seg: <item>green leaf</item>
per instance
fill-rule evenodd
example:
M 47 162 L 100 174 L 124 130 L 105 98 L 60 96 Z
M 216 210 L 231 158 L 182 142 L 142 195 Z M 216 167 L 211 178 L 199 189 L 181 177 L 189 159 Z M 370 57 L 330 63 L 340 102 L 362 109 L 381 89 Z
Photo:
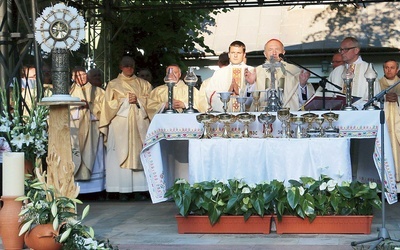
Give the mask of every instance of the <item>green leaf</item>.
M 59 242 L 62 243 L 65 241 L 66 241 L 70 234 L 72 230 L 72 228 L 69 228 L 61 235 L 60 240 Z
M 84 209 L 82 213 L 82 219 L 81 217 L 82 221 L 88 214 L 90 209 L 90 205 L 87 205 Z
M 24 224 L 23 225 L 20 230 L 19 235 L 19 236 L 23 235 L 26 231 L 28 231 L 32 224 L 34 220 L 32 220 L 34 219 L 30 220 Z
M 300 194 L 297 188 L 295 189 L 289 189 L 287 193 L 287 198 L 289 205 L 294 210 L 299 203 L 300 198 Z

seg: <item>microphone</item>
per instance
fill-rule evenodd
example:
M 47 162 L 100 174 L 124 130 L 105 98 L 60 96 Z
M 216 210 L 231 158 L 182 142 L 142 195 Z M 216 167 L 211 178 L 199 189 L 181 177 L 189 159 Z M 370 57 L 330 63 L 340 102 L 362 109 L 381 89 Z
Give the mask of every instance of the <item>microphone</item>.
M 280 58 L 283 60 L 285 60 L 285 57 L 283 53 L 280 53 L 279 55 L 279 59 Z

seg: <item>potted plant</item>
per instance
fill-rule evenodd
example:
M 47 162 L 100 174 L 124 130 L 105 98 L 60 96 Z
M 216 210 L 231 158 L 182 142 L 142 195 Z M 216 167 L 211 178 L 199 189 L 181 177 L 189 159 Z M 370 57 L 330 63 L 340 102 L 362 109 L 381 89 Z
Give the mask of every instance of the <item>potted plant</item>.
M 226 182 L 218 181 L 204 181 L 190 185 L 185 179 L 178 179 L 172 187 L 166 191 L 165 196 L 173 199 L 179 210 L 180 215 L 176 216 L 178 223 L 178 233 L 185 233 L 269 233 L 270 229 L 270 219 L 274 209 L 273 201 L 277 192 L 274 186 L 266 182 L 260 184 L 250 185 L 238 179 L 230 179 Z M 189 220 L 198 219 L 202 221 L 195 224 L 200 224 L 206 227 L 201 229 L 192 227 L 193 223 Z M 229 228 L 223 228 L 223 222 L 229 219 L 236 221 L 229 224 Z M 253 222 L 260 227 L 257 229 Z M 255 220 L 260 219 L 262 223 Z M 185 225 L 180 224 L 185 222 Z M 234 225 L 238 226 L 235 229 Z
M 301 177 L 300 181 L 294 180 L 289 180 L 290 186 L 278 194 L 276 202 L 277 233 L 370 233 L 370 229 L 372 221 L 373 208 L 381 208 L 381 201 L 378 195 L 378 185 L 373 182 L 367 184 L 356 181 L 348 182 L 344 181 L 340 185 L 330 177 L 323 175 L 317 180 L 310 177 Z M 334 221 L 332 228 L 328 227 L 328 222 L 322 222 L 323 218 L 325 220 Z M 295 222 L 289 226 L 284 224 L 290 220 Z M 358 228 L 351 227 L 357 225 L 361 226 Z M 354 218 L 355 222 L 349 221 Z
M 26 196 L 22 196 L 16 199 L 16 200 L 25 202 L 19 215 L 21 219 L 21 225 L 20 236 L 25 233 L 25 242 L 28 247 L 35 249 L 44 249 L 49 250 L 65 248 L 66 249 L 113 249 L 111 245 L 107 242 L 97 241 L 94 237 L 94 232 L 91 227 L 83 225 L 82 221 L 89 212 L 89 205 L 84 208 L 80 219 L 76 212 L 77 210 L 76 204 L 83 204 L 79 199 L 60 196 L 58 191 L 53 187 L 47 184 L 45 180 L 45 173 L 41 174 L 37 167 L 36 172 L 37 178 L 33 179 L 29 178 L 26 179 Z

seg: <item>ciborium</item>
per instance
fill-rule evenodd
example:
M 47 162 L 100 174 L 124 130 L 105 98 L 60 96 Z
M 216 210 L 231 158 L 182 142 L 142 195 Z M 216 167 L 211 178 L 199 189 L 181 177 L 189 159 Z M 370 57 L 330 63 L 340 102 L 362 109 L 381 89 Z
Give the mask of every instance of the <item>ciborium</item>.
M 237 115 L 237 120 L 242 123 L 243 123 L 244 127 L 244 129 L 242 133 L 242 137 L 247 138 L 249 137 L 249 130 L 248 128 L 250 123 L 254 122 L 256 117 L 255 115 L 248 113 L 242 113 Z
M 325 120 L 328 121 L 328 125 L 325 129 L 325 134 L 332 136 L 337 136 L 339 132 L 339 129 L 334 127 L 333 124 L 333 122 L 338 120 L 339 116 L 338 114 L 331 112 L 326 113 L 322 114 L 322 118 L 323 116 Z
M 201 139 L 208 139 L 212 138 L 212 135 L 210 125 L 215 122 L 217 121 L 217 117 L 213 115 L 205 113 L 204 113 L 197 115 L 196 118 L 199 123 L 202 123 L 204 128 L 203 133 L 200 138 Z
M 304 117 L 300 116 L 292 116 L 290 119 L 292 123 L 296 125 L 295 133 L 294 133 L 296 138 L 304 138 L 305 136 L 302 130 L 302 126 L 304 123 Z
M 264 124 L 265 129 L 264 130 L 264 138 L 273 138 L 271 131 L 271 126 L 276 119 L 276 117 L 277 116 L 266 113 L 261 113 L 258 117 L 258 121 Z
M 232 93 L 233 92 L 218 92 L 219 96 L 220 94 L 220 99 L 223 104 L 223 107 L 224 113 L 227 113 L 228 105 L 229 100 L 230 102 L 230 97 Z
M 282 108 L 277 111 L 277 113 L 278 119 L 281 121 L 282 125 L 282 138 L 289 138 L 291 137 L 290 130 L 290 118 L 291 116 L 289 108 Z
M 235 115 L 230 114 L 226 113 L 222 113 L 222 114 L 217 115 L 218 121 L 224 124 L 224 127 L 222 135 L 223 138 L 230 138 L 231 136 L 231 131 L 230 127 L 232 123 L 236 122 L 237 118 Z

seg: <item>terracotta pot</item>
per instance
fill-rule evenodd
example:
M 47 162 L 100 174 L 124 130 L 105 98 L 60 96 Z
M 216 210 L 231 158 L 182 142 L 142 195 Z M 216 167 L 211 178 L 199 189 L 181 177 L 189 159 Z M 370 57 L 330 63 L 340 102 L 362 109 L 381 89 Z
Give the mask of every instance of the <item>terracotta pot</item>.
M 358 216 L 354 215 L 344 216 L 317 216 L 315 220 L 311 224 L 308 219 L 304 219 L 294 216 L 283 216 L 280 222 L 275 215 L 274 218 L 276 225 L 276 230 L 277 234 L 282 234 L 286 233 L 291 234 L 312 234 L 316 233 L 321 234 L 370 234 L 373 216 L 374 215 L 364 216 Z
M 246 222 L 243 216 L 222 216 L 218 222 L 212 226 L 210 223 L 208 216 L 198 216 L 192 215 L 185 217 L 176 214 L 176 218 L 178 226 L 178 233 L 182 234 L 189 233 L 201 233 L 224 234 L 228 233 L 235 234 L 269 234 L 272 215 L 265 215 L 264 217 L 256 216 L 251 216 Z
M 22 201 L 15 201 L 16 196 L 2 196 L 1 199 L 3 203 L 3 207 L 0 211 L 0 229 L 1 233 L 0 234 L 2 238 L 2 242 L 4 249 L 8 250 L 9 249 L 22 249 L 24 244 L 24 240 L 23 236 L 18 236 L 20 229 L 20 225 L 19 218 L 18 214 L 20 213 L 22 205 Z
M 25 234 L 25 243 L 29 248 L 37 250 L 58 250 L 62 248 L 62 244 L 56 242 L 55 237 L 58 236 L 58 232 L 54 230 L 52 224 L 39 224 L 41 225 L 37 225 Z

